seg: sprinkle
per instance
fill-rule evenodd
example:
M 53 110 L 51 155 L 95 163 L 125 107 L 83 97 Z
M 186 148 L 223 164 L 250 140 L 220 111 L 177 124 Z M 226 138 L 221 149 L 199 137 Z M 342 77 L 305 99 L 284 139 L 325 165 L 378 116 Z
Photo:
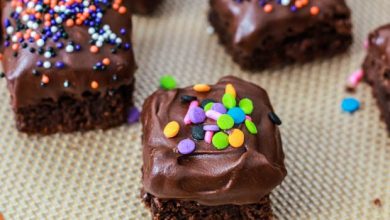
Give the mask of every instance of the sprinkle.
M 140 114 L 139 110 L 135 107 L 131 107 L 129 110 L 128 114 L 127 121 L 128 124 L 132 124 L 139 121 L 140 115 Z
M 240 124 L 244 122 L 245 118 L 245 116 L 246 116 L 244 112 L 241 108 L 237 107 L 233 107 L 235 108 L 231 108 L 227 113 L 229 115 L 233 118 L 235 124 Z
M 222 114 L 216 111 L 212 110 L 208 110 L 206 113 L 206 115 L 207 117 L 216 121 L 217 121 Z
M 220 116 L 217 121 L 217 125 L 218 125 L 220 129 L 225 130 L 231 129 L 234 125 L 234 120 L 230 115 L 224 114 Z
M 231 84 L 227 84 L 225 88 L 225 93 L 232 95 L 235 99 L 236 97 L 236 91 L 233 85 Z
M 65 80 L 63 84 L 63 85 L 65 88 L 69 88 L 71 85 L 71 83 L 67 80 Z
M 190 118 L 189 113 L 191 109 L 196 107 L 199 106 L 199 102 L 195 100 L 196 101 L 193 101 L 191 102 L 187 112 L 184 118 L 184 122 L 186 125 L 191 124 L 191 122 Z
M 205 142 L 209 144 L 212 143 L 212 140 L 214 133 L 213 131 L 206 131 L 204 141 L 205 139 Z
M 351 90 L 353 91 L 358 85 L 362 79 L 364 75 L 364 73 L 362 69 L 360 69 L 356 71 L 351 74 L 348 78 L 347 85 L 347 89 Z
M 111 62 L 109 58 L 104 58 L 102 61 L 103 64 L 107 66 L 110 65 Z
M 203 128 L 203 130 L 208 131 L 219 131 L 220 130 L 218 126 L 216 125 L 204 125 Z
M 48 76 L 44 74 L 43 76 L 42 74 L 41 82 L 44 84 L 48 84 L 49 82 L 50 81 Z
M 180 141 L 177 147 L 179 153 L 185 155 L 190 154 L 195 151 L 195 142 L 189 139 L 185 139 L 181 141 Z
M 209 85 L 205 84 L 196 84 L 198 85 L 194 85 L 193 88 L 196 92 L 208 92 L 212 89 L 211 88 Z
M 172 90 L 176 88 L 176 81 L 174 77 L 170 75 L 165 75 L 160 78 L 160 87 L 165 90 Z
M 233 129 L 228 138 L 229 142 L 229 144 L 233 147 L 237 148 L 241 147 L 244 143 L 244 134 L 241 130 L 237 129 Z
M 203 126 L 201 125 L 197 125 L 192 127 L 192 137 L 196 140 L 204 140 L 205 136 L 205 131 L 203 130 Z
M 278 116 L 273 112 L 269 112 L 268 115 L 270 119 L 274 124 L 278 125 L 282 125 L 282 122 Z
M 59 69 L 61 69 L 65 67 L 65 64 L 61 61 L 57 61 L 55 64 L 55 66 Z
M 256 125 L 251 121 L 249 120 L 245 120 L 245 125 L 248 131 L 252 134 L 256 134 L 258 133 Z
M 211 110 L 213 110 L 222 114 L 225 114 L 227 111 L 225 107 L 222 103 L 214 103 L 212 106 Z
M 267 4 L 264 6 L 264 10 L 267 14 L 268 13 L 272 12 L 273 8 L 273 6 L 271 4 Z
M 319 7 L 315 6 L 314 6 L 310 8 L 310 11 L 311 15 L 316 16 L 314 15 L 318 15 L 320 11 Z
M 184 103 L 189 103 L 193 101 L 197 100 L 197 97 L 194 96 L 184 95 L 182 96 L 181 97 L 181 102 Z
M 246 120 L 252 121 L 252 118 L 250 116 L 246 115 L 245 119 L 246 117 Z
M 91 87 L 92 89 L 96 89 L 100 86 L 99 85 L 97 81 L 92 81 L 91 83 Z
M 123 6 L 121 6 L 120 8 L 119 6 L 118 12 L 121 14 L 125 14 L 127 12 L 127 8 Z
M 93 45 L 90 47 L 90 52 L 93 53 L 98 53 L 99 49 L 97 46 Z
M 223 99 L 222 97 L 222 102 L 227 109 L 228 109 L 232 108 L 236 106 L 236 101 L 234 97 L 230 94 L 224 94 Z
M 215 148 L 219 150 L 222 150 L 227 148 L 229 144 L 228 137 L 228 135 L 223 132 L 219 132 L 215 134 L 212 139 L 212 143 Z
M 204 122 L 206 118 L 206 115 L 203 109 L 199 107 L 194 107 L 190 109 L 189 113 L 189 117 L 192 123 L 197 124 Z
M 74 47 L 71 45 L 67 45 L 65 49 L 66 52 L 70 53 L 74 51 Z
M 344 100 L 343 98 L 342 104 L 341 106 L 343 111 L 349 113 L 353 113 L 360 109 L 360 103 L 357 99 L 353 98 L 345 98 Z
M 44 63 L 43 61 L 43 67 L 47 69 L 49 69 L 51 67 L 51 63 L 49 61 L 45 61 Z
M 163 131 L 164 135 L 168 138 L 172 138 L 176 136 L 177 136 L 178 133 L 180 129 L 180 127 L 179 123 L 175 121 L 172 121 L 168 123 L 165 127 Z
M 246 115 L 247 113 L 247 115 L 252 113 L 254 108 L 252 100 L 251 100 L 247 98 L 243 98 L 245 99 L 241 99 L 239 103 L 239 107 L 243 110 Z

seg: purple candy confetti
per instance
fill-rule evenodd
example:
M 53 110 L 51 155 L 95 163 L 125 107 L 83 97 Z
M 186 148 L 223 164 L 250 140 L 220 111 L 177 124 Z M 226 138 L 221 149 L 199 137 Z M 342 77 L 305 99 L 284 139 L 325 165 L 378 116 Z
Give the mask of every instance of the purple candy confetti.
M 181 141 L 180 141 L 177 147 L 180 154 L 185 154 L 183 155 L 189 154 L 193 152 L 194 152 L 195 148 L 195 142 L 189 139 L 185 139 Z
M 206 118 L 206 115 L 203 109 L 199 107 L 193 107 L 195 108 L 191 108 L 189 112 L 189 117 L 192 123 L 197 124 L 204 122 Z
M 203 130 L 208 131 L 219 131 L 220 130 L 218 126 L 216 125 L 204 125 Z
M 213 110 L 222 114 L 226 114 L 227 111 L 225 107 L 222 103 L 214 103 L 211 108 L 211 110 Z
M 133 108 L 130 108 L 128 113 L 127 122 L 128 124 L 132 124 L 138 122 L 139 120 L 140 114 L 139 110 L 135 107 L 131 107 Z

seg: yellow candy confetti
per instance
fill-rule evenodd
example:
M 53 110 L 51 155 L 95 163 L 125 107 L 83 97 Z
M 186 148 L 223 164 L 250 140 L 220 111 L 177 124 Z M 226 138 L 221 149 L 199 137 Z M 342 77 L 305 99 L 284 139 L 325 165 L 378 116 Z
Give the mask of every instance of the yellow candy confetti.
M 229 144 L 233 147 L 238 148 L 243 146 L 244 142 L 244 134 L 241 130 L 237 129 L 233 129 L 231 133 L 228 138 L 229 142 Z
M 172 138 L 176 136 L 177 136 L 178 133 L 180 129 L 180 127 L 179 123 L 175 121 L 172 121 L 168 123 L 165 127 L 163 132 L 166 137 L 168 138 Z
M 236 97 L 236 91 L 233 85 L 231 84 L 227 84 L 225 88 L 225 93 L 232 95 L 235 99 Z

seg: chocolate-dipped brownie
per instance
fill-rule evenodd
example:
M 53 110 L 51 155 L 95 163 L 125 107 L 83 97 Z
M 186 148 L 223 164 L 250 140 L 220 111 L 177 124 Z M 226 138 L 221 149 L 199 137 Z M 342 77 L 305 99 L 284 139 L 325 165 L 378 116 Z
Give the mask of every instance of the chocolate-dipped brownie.
M 30 0 L 26 1 L 13 0 L 2 2 L 2 23 L 4 52 L 2 61 L 13 108 L 16 115 L 16 125 L 19 130 L 29 133 L 35 133 L 48 134 L 56 132 L 69 132 L 99 128 L 106 129 L 126 122 L 127 111 L 132 105 L 132 94 L 134 86 L 134 74 L 136 67 L 131 42 L 131 14 L 128 9 L 130 3 L 117 4 L 110 1 L 49 0 L 40 1 Z
M 124 1 L 128 1 L 131 3 L 130 6 L 131 10 L 135 13 L 142 14 L 148 14 L 153 12 L 162 1 L 163 0 L 126 0 Z
M 212 86 L 201 84 L 186 88 L 167 91 L 161 89 L 152 94 L 144 104 L 141 119 L 143 127 L 143 161 L 142 176 L 143 188 L 141 194 L 144 202 L 151 210 L 154 219 L 271 219 L 272 213 L 269 195 L 274 188 L 279 185 L 286 175 L 281 139 L 278 127 L 282 122 L 274 112 L 266 92 L 258 86 L 231 76 L 222 78 L 217 84 Z
M 390 132 L 390 24 L 380 27 L 368 35 L 368 48 L 367 55 L 363 64 L 364 77 L 367 82 L 371 85 L 373 89 L 373 93 L 377 100 L 378 105 L 380 109 L 382 117 L 387 125 Z
M 226 48 L 227 52 L 233 56 L 233 60 L 239 64 L 243 69 L 260 70 L 269 67 L 296 62 L 303 63 L 319 57 L 328 57 L 346 51 L 352 42 L 352 35 L 351 31 L 352 27 L 350 18 L 351 14 L 344 0 L 271 0 L 267 1 L 263 0 L 210 0 L 211 9 L 209 15 L 209 20 L 219 37 L 220 41 Z

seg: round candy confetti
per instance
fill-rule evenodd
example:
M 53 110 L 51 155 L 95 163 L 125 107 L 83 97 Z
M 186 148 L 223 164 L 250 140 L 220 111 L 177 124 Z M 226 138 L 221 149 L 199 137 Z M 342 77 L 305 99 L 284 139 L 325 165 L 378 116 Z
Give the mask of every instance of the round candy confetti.
M 246 117 L 244 116 L 246 116 L 244 112 L 241 108 L 237 107 L 234 107 L 229 110 L 227 114 L 231 116 L 233 119 L 235 124 L 239 124 L 243 123 Z
M 206 115 L 203 109 L 199 107 L 193 107 L 195 108 L 191 108 L 189 112 L 189 119 L 190 119 L 192 123 L 197 124 L 204 122 L 206 118 Z
M 233 130 L 230 134 L 228 140 L 229 140 L 229 144 L 233 147 L 237 148 L 241 147 L 244 143 L 244 134 L 241 130 L 237 129 L 233 129 Z
M 235 99 L 236 97 L 236 91 L 233 85 L 231 84 L 227 84 L 225 88 L 225 93 L 228 94 L 232 95 Z
M 204 106 L 204 111 L 206 111 L 206 112 L 211 109 L 212 109 L 212 107 L 214 103 L 211 102 L 207 104 Z
M 208 92 L 212 89 L 211 88 L 209 85 L 205 84 L 197 84 L 193 86 L 193 89 L 197 92 Z
M 278 116 L 273 112 L 269 112 L 271 113 L 268 113 L 268 115 L 270 119 L 273 123 L 277 125 L 281 125 L 282 123 L 282 122 Z
M 160 87 L 165 90 L 171 90 L 176 88 L 176 81 L 174 77 L 170 75 L 165 75 L 160 78 Z
M 354 98 L 345 98 L 342 102 L 342 106 L 341 104 L 342 109 L 344 112 L 353 113 L 358 110 L 359 110 L 361 104 L 360 104 L 359 100 L 358 100 Z
M 245 120 L 245 125 L 248 131 L 252 134 L 257 134 L 258 132 L 256 125 L 251 121 L 249 120 Z
M 172 138 L 176 136 L 177 136 L 178 133 L 180 129 L 180 127 L 179 123 L 175 121 L 172 121 L 168 123 L 165 127 L 163 131 L 164 135 L 168 138 Z
M 252 100 L 251 100 L 247 98 L 243 98 L 245 99 L 241 99 L 239 103 L 239 107 L 243 110 L 245 114 L 250 114 L 252 113 L 254 108 Z
M 230 115 L 224 114 L 220 116 L 217 121 L 217 125 L 218 125 L 220 129 L 225 130 L 231 129 L 234 125 L 234 121 L 232 117 Z
M 216 125 L 204 125 L 203 128 L 205 131 L 219 131 L 220 130 L 218 126 Z
M 213 104 L 211 109 L 222 114 L 226 114 L 227 111 L 224 105 L 220 103 L 215 103 Z
M 232 108 L 236 106 L 236 99 L 230 94 L 224 94 L 223 99 L 222 97 L 222 102 L 224 106 L 228 109 Z
M 202 125 L 197 125 L 192 127 L 192 137 L 196 140 L 204 140 L 205 136 L 205 132 Z
M 183 155 L 189 154 L 193 152 L 194 152 L 195 148 L 195 142 L 189 139 L 185 139 L 181 141 L 180 141 L 177 147 L 180 154 L 185 154 Z
M 212 143 L 215 148 L 219 150 L 222 150 L 227 148 L 229 144 L 228 137 L 228 135 L 223 132 L 219 132 L 215 134 L 212 139 Z

